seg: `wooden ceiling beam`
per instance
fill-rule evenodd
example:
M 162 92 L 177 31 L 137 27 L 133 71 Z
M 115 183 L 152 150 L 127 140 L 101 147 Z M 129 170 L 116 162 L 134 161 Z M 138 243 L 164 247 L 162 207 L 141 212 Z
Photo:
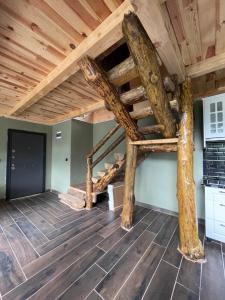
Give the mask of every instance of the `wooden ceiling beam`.
M 217 55 L 200 62 L 194 64 L 187 67 L 186 66 L 186 70 L 187 76 L 188 76 L 192 78 L 198 77 L 221 69 L 225 68 L 225 53 L 224 53 Z
M 130 11 L 135 11 L 129 0 L 127 0 L 117 9 L 104 21 L 73 51 L 60 63 L 28 94 L 11 110 L 9 111 L 8 115 L 16 115 L 22 112 L 43 97 L 73 74 L 79 70 L 78 61 L 85 55 L 89 55 L 95 58 L 114 44 L 119 41 L 122 37 L 122 31 L 121 24 L 123 20 L 124 14 Z

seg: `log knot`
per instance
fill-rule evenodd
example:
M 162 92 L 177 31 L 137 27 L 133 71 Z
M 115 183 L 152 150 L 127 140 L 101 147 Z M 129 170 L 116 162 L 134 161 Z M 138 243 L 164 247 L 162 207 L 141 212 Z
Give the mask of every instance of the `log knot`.
M 152 84 L 156 84 L 158 82 L 159 78 L 154 72 L 150 72 L 149 76 L 150 74 L 150 80 Z

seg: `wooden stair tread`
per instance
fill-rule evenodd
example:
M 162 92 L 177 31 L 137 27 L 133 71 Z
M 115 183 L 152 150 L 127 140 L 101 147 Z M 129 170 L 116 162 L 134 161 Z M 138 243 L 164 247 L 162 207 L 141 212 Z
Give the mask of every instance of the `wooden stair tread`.
M 102 177 L 106 175 L 107 171 L 108 170 L 100 170 L 102 171 L 98 171 L 97 173 L 99 177 Z
M 120 161 L 124 160 L 125 156 L 125 154 L 123 153 L 114 153 L 114 158 L 115 156 L 116 161 Z
M 67 205 L 73 209 L 78 210 L 80 210 L 84 208 L 85 206 L 85 202 L 84 200 L 74 196 L 70 194 L 59 194 L 60 202 L 61 202 Z
M 104 162 L 105 169 L 109 170 L 113 168 L 114 164 L 112 163 L 110 163 L 106 162 L 105 164 Z
M 146 140 L 134 141 L 130 142 L 130 144 L 135 145 L 145 145 L 156 144 L 154 145 L 159 144 L 176 144 L 178 142 L 178 138 L 170 138 L 166 139 L 162 139 Z

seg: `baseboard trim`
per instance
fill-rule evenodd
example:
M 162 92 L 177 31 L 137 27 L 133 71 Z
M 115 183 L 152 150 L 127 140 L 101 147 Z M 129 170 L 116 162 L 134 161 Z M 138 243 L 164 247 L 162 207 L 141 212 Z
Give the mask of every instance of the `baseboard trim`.
M 145 208 L 151 209 L 157 211 L 170 215 L 178 217 L 178 213 L 167 209 L 162 208 L 149 204 L 137 201 L 135 201 L 135 205 L 136 204 Z M 199 223 L 204 225 L 205 223 L 205 219 L 199 218 L 198 217 L 198 221 Z

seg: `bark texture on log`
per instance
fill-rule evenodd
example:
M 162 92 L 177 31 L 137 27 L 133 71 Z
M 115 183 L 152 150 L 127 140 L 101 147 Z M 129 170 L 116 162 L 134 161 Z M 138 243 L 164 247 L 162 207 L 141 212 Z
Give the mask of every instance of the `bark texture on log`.
M 147 134 L 145 135 L 151 134 L 162 133 L 162 132 L 164 129 L 164 125 L 158 124 L 156 125 L 147 126 L 143 127 L 139 127 L 139 131 L 143 134 Z
M 156 152 L 158 153 L 163 152 L 167 153 L 172 152 L 177 152 L 177 145 L 175 144 L 165 144 L 161 145 L 145 145 L 139 146 L 139 148 L 138 149 L 143 152 Z
M 137 147 L 130 144 L 130 140 L 128 136 L 126 138 L 126 157 L 125 178 L 124 196 L 123 205 L 123 209 L 121 217 L 121 225 L 124 229 L 128 230 L 132 228 L 133 222 L 133 215 L 135 198 L 134 195 L 134 189 L 135 175 L 137 160 Z
M 78 63 L 83 73 L 86 80 L 99 94 L 110 106 L 112 111 L 114 114 L 118 123 L 125 129 L 127 135 L 133 140 L 143 139 L 143 136 L 139 132 L 137 126 L 130 116 L 126 109 L 120 100 L 120 96 L 115 88 L 109 81 L 106 75 L 102 69 L 96 64 L 94 60 L 86 56 Z
M 137 67 L 140 78 L 144 87 L 145 87 L 147 96 L 148 98 L 155 117 L 158 123 L 166 126 L 163 132 L 163 136 L 167 138 L 175 136 L 176 130 L 175 122 L 172 115 L 169 105 L 166 93 L 164 89 L 163 82 L 161 77 L 159 65 L 157 60 L 156 51 L 153 45 L 139 20 L 134 13 L 130 13 L 125 16 L 122 25 L 123 32 L 130 50 L 132 56 Z
M 195 195 L 195 185 L 193 175 L 193 101 L 191 93 L 191 84 L 189 80 L 187 80 L 182 84 L 181 103 L 181 111 L 182 113 L 179 131 L 178 146 L 177 158 L 178 156 L 177 171 L 177 194 L 179 210 L 179 251 L 188 259 L 194 261 L 201 261 L 204 257 L 204 252 L 201 241 L 199 239 Z
M 93 168 L 92 167 L 92 157 L 88 157 L 87 160 L 87 167 L 86 184 L 86 207 L 87 209 L 91 209 L 93 204 L 92 203 L 92 194 L 93 190 L 92 175 Z
M 149 116 L 153 115 L 153 113 L 151 107 L 146 107 L 144 108 L 140 108 L 142 109 L 135 110 L 131 112 L 130 113 L 131 118 L 137 120 L 145 118 Z

